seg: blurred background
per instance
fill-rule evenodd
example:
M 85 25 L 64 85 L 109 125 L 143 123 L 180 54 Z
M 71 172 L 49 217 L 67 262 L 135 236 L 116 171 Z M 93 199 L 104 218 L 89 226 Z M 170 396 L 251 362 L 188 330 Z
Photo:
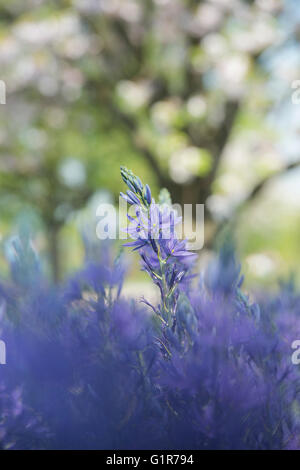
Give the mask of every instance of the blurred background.
M 83 246 L 80 233 L 94 233 L 96 222 L 96 208 L 100 201 L 117 203 L 119 191 L 125 189 L 119 174 L 119 165 L 126 165 L 152 186 L 155 196 L 160 187 L 168 188 L 175 203 L 206 203 L 206 244 L 200 255 L 200 265 L 211 255 L 215 241 L 227 224 L 234 233 L 248 285 L 273 287 L 278 279 L 295 271 L 299 282 L 300 235 L 300 104 L 293 103 L 293 82 L 300 79 L 300 0 L 61 0 L 0 0 L 0 78 L 6 84 L 6 104 L 0 104 L 0 269 L 4 276 L 7 269 L 4 256 L 8 241 L 25 218 L 34 235 L 34 244 L 46 260 L 50 275 L 58 281 L 83 264 Z M 146 280 L 136 266 L 131 273 L 131 287 Z

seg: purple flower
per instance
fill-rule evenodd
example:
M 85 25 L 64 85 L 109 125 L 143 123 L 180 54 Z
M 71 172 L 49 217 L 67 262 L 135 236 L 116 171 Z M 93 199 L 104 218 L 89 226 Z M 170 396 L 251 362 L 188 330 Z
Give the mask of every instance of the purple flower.
M 140 205 L 140 201 L 139 200 L 132 191 L 127 191 L 127 193 L 125 194 L 121 192 L 120 194 L 123 199 L 131 205 Z
M 145 196 L 148 203 L 150 206 L 152 199 L 152 197 L 150 188 L 148 184 L 146 184 L 145 189 Z
M 166 257 L 172 257 L 179 258 L 183 261 L 186 258 L 195 258 L 196 254 L 187 250 L 186 246 L 186 242 L 185 240 L 181 241 L 173 237 L 167 240 L 162 240 L 160 241 L 160 245 Z
M 151 203 L 151 191 L 147 184 L 144 190 L 145 197 L 144 200 L 144 207 L 137 207 L 135 210 L 135 216 L 128 214 L 129 224 L 127 232 L 134 241 L 125 244 L 125 246 L 129 246 L 138 251 L 142 260 L 142 269 L 146 271 L 150 276 L 159 289 L 161 294 L 161 303 L 155 311 L 162 323 L 167 328 L 172 328 L 172 332 L 176 327 L 176 314 L 177 306 L 180 294 L 180 285 L 190 279 L 186 274 L 195 259 L 195 254 L 188 251 L 186 247 L 186 241 L 179 241 L 176 237 L 175 227 L 181 220 L 170 207 L 168 204 L 155 204 L 154 198 Z M 130 181 L 134 184 L 136 178 L 134 174 L 128 170 L 122 170 L 121 171 L 124 182 Z M 163 335 L 171 334 L 167 329 Z
M 174 235 L 175 227 L 181 220 L 181 218 L 175 217 L 174 211 L 166 207 L 162 208 L 153 201 L 147 210 L 140 207 L 139 206 L 135 207 L 135 215 L 133 216 L 129 214 L 127 215 L 129 222 L 129 226 L 126 231 L 132 239 L 136 239 L 149 240 L 149 244 L 151 239 L 157 240 L 164 239 L 168 239 Z

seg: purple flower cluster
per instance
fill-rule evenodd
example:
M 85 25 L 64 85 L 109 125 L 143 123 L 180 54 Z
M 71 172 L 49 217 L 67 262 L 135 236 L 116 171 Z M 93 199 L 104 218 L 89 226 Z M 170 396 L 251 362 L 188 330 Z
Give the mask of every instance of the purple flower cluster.
M 124 245 L 132 247 L 134 251 L 138 250 L 141 258 L 142 269 L 147 272 L 158 287 L 161 295 L 161 304 L 156 308 L 146 301 L 162 322 L 162 329 L 170 328 L 174 330 L 176 326 L 176 311 L 180 291 L 179 287 L 188 276 L 189 271 L 195 259 L 195 254 L 187 250 L 186 241 L 177 239 L 176 226 L 181 220 L 170 206 L 166 204 L 156 204 L 147 185 L 143 186 L 142 181 L 130 171 L 122 166 L 121 173 L 124 181 L 129 188 L 127 195 L 121 194 L 128 201 L 129 196 L 134 202 L 134 216 L 128 214 L 129 224 L 127 231 L 129 236 L 135 240 Z M 167 350 L 166 346 L 162 342 L 163 348 Z
M 150 390 L 151 365 L 155 360 L 156 351 L 152 340 L 150 319 L 141 308 L 120 299 L 119 294 L 122 272 L 122 263 L 118 259 L 110 270 L 103 259 L 99 264 L 89 262 L 86 267 L 63 286 L 53 287 L 41 279 L 25 290 L 22 284 L 3 286 L 5 313 L 2 335 L 7 347 L 7 365 L 0 371 L 9 394 L 13 395 L 18 386 L 22 393 L 22 402 L 33 412 L 23 424 L 4 422 L 5 432 L 16 438 L 16 448 L 87 449 L 100 448 L 133 448 L 136 444 L 141 447 L 148 425 L 150 429 L 158 407 Z M 37 415 L 45 431 L 37 430 L 34 440 L 29 444 L 30 422 Z M 6 442 L 0 437 L 0 446 L 6 447 Z
M 129 234 L 133 237 L 132 245 L 139 253 L 143 270 L 148 273 L 160 292 L 159 305 L 153 305 L 144 299 L 147 309 L 141 302 L 123 300 L 121 290 L 126 270 L 121 255 L 112 260 L 107 246 L 95 256 L 95 251 L 88 247 L 84 269 L 61 285 L 53 286 L 42 275 L 40 265 L 27 236 L 16 239 L 10 254 L 11 280 L 0 283 L 0 332 L 7 349 L 7 365 L 0 367 L 0 448 L 7 449 L 293 449 L 300 449 L 300 419 L 299 408 L 300 370 L 291 361 L 291 343 L 300 333 L 299 309 L 300 298 L 292 284 L 282 285 L 279 295 L 268 298 L 265 294 L 259 304 L 251 302 L 242 289 L 242 280 L 232 245 L 227 243 L 205 273 L 191 283 L 194 256 L 187 250 L 186 243 L 176 237 L 176 215 L 169 205 L 155 204 L 150 189 L 129 171 L 123 168 L 122 176 L 129 188 L 125 196 L 134 212 L 129 218 Z

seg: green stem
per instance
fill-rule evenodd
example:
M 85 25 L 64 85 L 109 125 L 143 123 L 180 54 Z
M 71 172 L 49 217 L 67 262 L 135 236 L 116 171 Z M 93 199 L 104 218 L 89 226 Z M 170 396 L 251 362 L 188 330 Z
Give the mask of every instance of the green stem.
M 168 325 L 170 325 L 171 317 L 169 305 L 169 298 L 168 293 L 169 295 L 168 289 L 165 271 L 165 268 L 166 260 L 163 260 L 160 255 L 160 252 L 158 252 L 158 258 L 160 266 L 160 274 L 162 281 L 162 287 L 163 285 L 162 292 L 162 304 L 164 316 L 166 321 L 167 321 Z

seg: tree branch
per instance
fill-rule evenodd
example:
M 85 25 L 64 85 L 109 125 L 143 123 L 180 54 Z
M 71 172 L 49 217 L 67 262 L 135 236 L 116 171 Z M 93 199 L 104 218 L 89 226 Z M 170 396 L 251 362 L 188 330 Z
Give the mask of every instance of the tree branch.
M 253 200 L 265 187 L 269 182 L 286 173 L 300 166 L 300 160 L 295 162 L 294 162 L 286 166 L 280 170 L 272 174 L 265 178 L 257 184 L 256 184 L 242 204 L 242 205 L 247 204 Z
M 127 128 L 130 139 L 133 146 L 137 151 L 141 153 L 151 167 L 155 174 L 161 187 L 168 185 L 168 179 L 164 175 L 161 169 L 155 156 L 148 147 L 144 144 L 142 140 L 138 135 L 138 127 L 134 118 L 126 114 L 119 110 L 117 106 L 115 106 L 111 100 L 108 104 L 112 115 L 114 119 L 118 120 L 121 124 Z
M 296 168 L 300 167 L 300 160 L 299 160 L 286 166 L 280 170 L 270 175 L 255 185 L 245 199 L 238 205 L 230 219 L 226 219 L 219 223 L 216 228 L 215 232 L 211 238 L 206 245 L 207 248 L 212 248 L 214 242 L 216 238 L 221 232 L 225 227 L 226 225 L 231 224 L 232 226 L 236 225 L 242 210 L 245 206 L 251 203 L 264 189 L 271 181 L 279 177 Z

